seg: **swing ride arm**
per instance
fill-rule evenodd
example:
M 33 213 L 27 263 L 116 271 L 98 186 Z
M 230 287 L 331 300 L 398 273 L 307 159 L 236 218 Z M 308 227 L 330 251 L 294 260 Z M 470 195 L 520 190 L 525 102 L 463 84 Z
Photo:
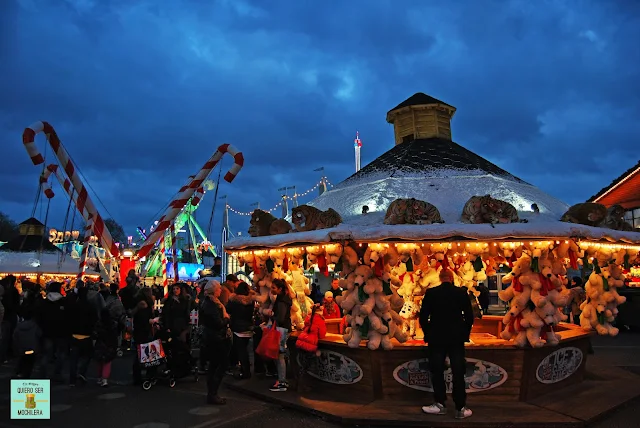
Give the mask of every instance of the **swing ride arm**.
M 198 188 L 200 188 L 206 179 L 221 159 L 226 152 L 234 157 L 234 164 L 226 174 L 224 178 L 227 182 L 231 183 L 242 167 L 244 163 L 244 159 L 243 154 L 234 147 L 228 144 L 222 144 L 216 151 L 208 161 L 204 165 L 199 172 L 182 187 L 175 199 L 171 202 L 154 230 L 147 238 L 138 251 L 138 257 L 145 257 L 155 247 L 157 242 L 171 225 Z

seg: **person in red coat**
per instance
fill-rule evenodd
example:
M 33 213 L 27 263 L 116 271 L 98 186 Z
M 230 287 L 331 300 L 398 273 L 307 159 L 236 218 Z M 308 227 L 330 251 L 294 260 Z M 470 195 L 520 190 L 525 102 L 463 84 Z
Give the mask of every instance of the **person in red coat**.
M 300 333 L 296 342 L 296 347 L 302 351 L 309 353 L 316 353 L 318 346 L 318 342 L 326 336 L 327 329 L 323 313 L 323 307 L 320 305 L 315 305 L 312 314 L 305 319 L 305 325 L 303 331 Z
M 333 293 L 330 291 L 326 291 L 323 303 L 324 308 L 323 315 L 324 319 L 334 319 L 341 318 L 340 308 L 334 300 Z
M 311 365 L 320 354 L 318 347 L 318 342 L 326 336 L 327 329 L 323 314 L 324 309 L 321 305 L 315 304 L 313 311 L 305 320 L 305 326 L 302 332 L 300 333 L 296 342 L 296 347 L 299 353 L 299 370 L 296 382 L 296 390 L 303 376 L 309 369 Z

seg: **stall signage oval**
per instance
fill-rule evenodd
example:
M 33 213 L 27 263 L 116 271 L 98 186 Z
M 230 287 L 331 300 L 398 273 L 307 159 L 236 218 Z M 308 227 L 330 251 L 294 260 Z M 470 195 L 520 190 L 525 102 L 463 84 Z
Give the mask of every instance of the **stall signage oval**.
M 491 362 L 470 358 L 466 358 L 466 367 L 465 380 L 467 393 L 481 392 L 495 388 L 503 384 L 508 378 L 507 372 L 501 367 Z M 429 369 L 428 359 L 424 358 L 406 362 L 395 368 L 393 375 L 396 381 L 405 386 L 410 388 L 424 391 L 433 392 L 431 376 Z M 451 393 L 453 388 L 453 380 L 451 368 L 447 364 L 444 375 L 447 393 Z
M 559 382 L 568 378 L 576 372 L 581 365 L 583 360 L 583 353 L 579 348 L 573 347 L 566 347 L 557 350 L 545 357 L 538 366 L 536 370 L 536 377 L 538 381 L 544 384 L 551 384 Z
M 320 350 L 319 357 L 300 354 L 297 357 L 298 364 L 302 367 L 306 367 L 306 373 L 313 377 L 322 381 L 334 384 L 354 384 L 360 381 L 363 376 L 363 372 L 360 366 L 353 360 L 339 353 L 328 350 Z

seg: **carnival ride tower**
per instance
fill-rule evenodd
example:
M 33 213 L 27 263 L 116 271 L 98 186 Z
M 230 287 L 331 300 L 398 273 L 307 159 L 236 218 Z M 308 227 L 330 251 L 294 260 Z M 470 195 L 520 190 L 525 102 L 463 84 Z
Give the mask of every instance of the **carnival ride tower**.
M 361 168 L 361 152 L 362 142 L 359 136 L 359 132 L 357 130 L 356 132 L 356 137 L 354 141 L 355 159 L 355 172 L 357 173 Z

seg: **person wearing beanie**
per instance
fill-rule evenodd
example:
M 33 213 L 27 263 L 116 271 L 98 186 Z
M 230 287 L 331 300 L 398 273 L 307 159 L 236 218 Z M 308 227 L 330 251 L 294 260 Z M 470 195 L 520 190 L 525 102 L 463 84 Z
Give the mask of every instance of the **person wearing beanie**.
M 459 419 L 470 417 L 473 412 L 466 406 L 465 375 L 466 370 L 465 349 L 465 344 L 469 339 L 474 320 L 472 305 L 467 293 L 467 287 L 455 287 L 453 272 L 448 269 L 443 269 L 439 275 L 441 286 L 429 288 L 424 295 L 419 318 L 420 324 L 424 332 L 424 340 L 428 345 L 428 358 L 434 392 L 434 403 L 428 406 L 421 407 L 424 413 L 442 415 L 446 414 L 446 389 L 444 375 L 446 358 L 449 357 L 453 379 L 453 398 L 456 408 L 455 417 Z
M 209 365 L 207 373 L 207 404 L 225 405 L 227 400 L 217 394 L 228 363 L 228 357 L 231 344 L 231 332 L 229 328 L 230 317 L 219 299 L 222 287 L 218 281 L 210 280 L 205 287 L 204 296 L 200 311 L 199 321 L 203 329 L 203 340 L 201 352 L 205 357 Z
M 324 320 L 331 319 L 336 319 L 341 318 L 340 309 L 334 299 L 334 296 L 331 290 L 324 293 L 323 308 L 324 306 L 323 314 Z

